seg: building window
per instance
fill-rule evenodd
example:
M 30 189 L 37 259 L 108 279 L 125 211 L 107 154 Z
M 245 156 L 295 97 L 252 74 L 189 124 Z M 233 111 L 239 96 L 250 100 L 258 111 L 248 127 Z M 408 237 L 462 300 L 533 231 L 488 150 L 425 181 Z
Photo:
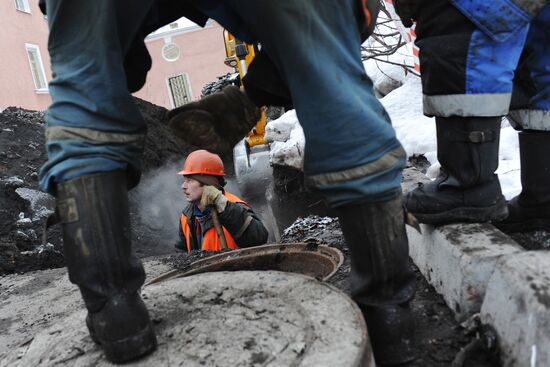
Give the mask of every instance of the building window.
M 16 9 L 23 12 L 30 13 L 32 13 L 31 12 L 28 0 L 15 0 Z
M 192 97 L 187 74 L 181 74 L 168 78 L 168 83 L 169 89 L 174 107 L 175 108 L 179 107 L 191 101 Z
M 48 92 L 48 87 L 45 73 L 38 45 L 26 44 L 26 48 L 30 66 L 35 86 L 35 91 L 38 93 L 44 93 Z
M 164 59 L 169 62 L 173 62 L 178 60 L 180 56 L 180 48 L 174 43 L 169 42 L 171 43 L 166 43 L 162 48 L 161 52 Z

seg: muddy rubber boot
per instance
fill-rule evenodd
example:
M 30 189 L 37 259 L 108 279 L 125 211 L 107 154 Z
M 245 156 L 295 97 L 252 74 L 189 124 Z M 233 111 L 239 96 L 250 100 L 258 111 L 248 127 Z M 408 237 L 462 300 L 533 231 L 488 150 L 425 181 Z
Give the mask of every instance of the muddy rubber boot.
M 537 131 L 531 130 L 519 132 L 519 141 L 520 151 L 522 192 L 511 200 L 508 203 L 509 216 L 503 221 L 493 223 L 501 230 L 509 233 L 518 232 L 540 230 L 550 231 L 550 132 L 546 131 Z
M 63 228 L 63 246 L 70 280 L 79 287 L 88 311 L 86 322 L 93 340 L 101 345 L 107 359 L 112 362 L 122 362 L 134 359 L 156 350 L 156 338 L 150 321 L 148 312 L 138 292 L 144 281 L 145 275 L 141 262 L 131 251 L 130 228 L 126 180 L 126 171 L 114 171 L 83 176 L 57 185 L 57 208 Z
M 173 110 L 168 113 L 169 125 L 174 133 L 190 145 L 199 147 L 218 154 L 228 153 L 256 124 L 261 117 L 261 113 L 257 106 L 237 86 L 228 86 L 221 92 L 212 94 L 196 102 L 192 102 Z
M 405 201 L 407 210 L 417 218 L 419 222 L 433 224 L 443 224 L 461 222 L 483 222 L 503 220 L 507 215 L 506 202 L 502 194 L 499 181 L 495 172 L 498 166 L 498 156 L 501 118 L 457 117 L 436 118 L 438 159 L 441 164 L 440 174 L 434 182 L 419 185 L 415 189 L 407 193 Z
M 415 333 L 414 318 L 408 305 L 414 296 L 416 285 L 415 275 L 409 263 L 409 251 L 404 219 L 404 212 L 401 196 L 386 202 L 343 205 L 337 209 L 339 221 L 350 252 L 351 262 L 351 289 L 352 297 L 362 310 L 365 318 L 375 358 L 378 365 L 396 365 L 406 363 L 415 359 Z

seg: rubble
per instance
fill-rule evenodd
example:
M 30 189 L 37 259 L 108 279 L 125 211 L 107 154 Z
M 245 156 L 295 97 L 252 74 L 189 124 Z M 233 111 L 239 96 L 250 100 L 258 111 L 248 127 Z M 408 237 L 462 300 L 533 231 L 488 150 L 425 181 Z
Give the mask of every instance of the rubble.
M 47 244 L 41 243 L 45 219 L 54 211 L 54 198 L 40 189 L 38 183 L 38 172 L 47 158 L 44 143 L 44 113 L 11 107 L 0 112 L 0 274 L 58 267 L 63 266 L 62 243 L 59 226 L 53 227 L 48 231 Z M 148 131 L 143 156 L 143 167 L 144 177 L 150 172 L 172 161 L 179 161 L 192 147 L 185 148 L 184 144 L 169 132 L 166 122 L 166 109 L 135 98 L 138 106 L 147 124 Z M 142 217 L 148 215 L 141 210 L 141 198 L 131 192 L 130 197 L 131 216 L 134 227 L 133 237 L 137 252 L 145 256 L 172 252 L 173 250 L 166 247 L 150 245 L 163 242 L 168 232 L 163 228 L 144 228 Z M 175 231 L 171 226 L 170 234 Z

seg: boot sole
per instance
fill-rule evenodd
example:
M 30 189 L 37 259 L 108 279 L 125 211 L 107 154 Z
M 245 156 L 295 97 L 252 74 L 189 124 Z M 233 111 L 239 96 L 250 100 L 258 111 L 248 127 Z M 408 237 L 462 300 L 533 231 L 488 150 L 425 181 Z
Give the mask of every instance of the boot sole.
M 156 337 L 153 329 L 151 325 L 149 325 L 137 333 L 126 338 L 114 341 L 108 341 L 100 340 L 96 337 L 92 337 L 93 340 L 101 346 L 107 359 L 111 362 L 117 363 L 124 362 L 139 358 L 152 352 L 156 349 L 157 345 Z
M 454 223 L 482 223 L 494 221 L 501 221 L 507 218 L 508 214 L 507 204 L 505 200 L 502 196 L 495 205 L 488 207 L 460 207 L 437 213 L 411 213 L 417 218 L 419 222 L 428 224 L 439 225 Z

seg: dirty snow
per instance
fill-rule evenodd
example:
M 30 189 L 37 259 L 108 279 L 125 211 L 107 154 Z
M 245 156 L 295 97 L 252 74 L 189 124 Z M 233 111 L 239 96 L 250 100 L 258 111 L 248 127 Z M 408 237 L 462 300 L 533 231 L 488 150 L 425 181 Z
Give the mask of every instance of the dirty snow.
M 269 122 L 266 127 L 265 134 L 265 140 L 269 143 L 276 142 L 274 141 L 283 142 L 287 141 L 290 137 L 291 131 L 297 127 L 298 121 L 295 110 L 290 110 L 277 119 Z
M 6 184 L 8 184 L 16 187 L 24 184 L 24 182 L 20 177 L 16 176 L 14 176 L 1 180 Z
M 55 206 L 53 197 L 43 192 L 37 190 L 26 188 L 18 188 L 14 191 L 22 198 L 30 202 L 31 207 L 32 211 L 32 220 L 34 221 L 46 218 L 53 212 L 54 204 Z
M 391 117 L 398 138 L 403 145 L 409 156 L 416 154 L 423 154 L 431 164 L 426 175 L 433 179 L 438 175 L 440 166 L 437 160 L 437 148 L 435 124 L 435 119 L 424 116 L 422 112 L 422 96 L 420 78 L 411 74 L 407 75 L 397 73 L 395 68 L 391 65 L 387 66 L 379 62 L 379 67 L 386 73 L 403 85 L 388 93 L 381 101 Z M 519 145 L 516 131 L 509 124 L 505 118 L 502 123 L 498 174 L 504 195 L 508 200 L 521 192 L 520 175 Z M 294 111 L 289 111 L 280 118 L 269 123 L 267 129 L 271 129 L 270 125 L 275 125 L 274 130 L 279 130 L 281 125 L 294 127 L 287 142 L 276 141 L 271 144 L 271 151 L 272 163 L 290 166 L 296 168 L 303 167 L 303 155 L 305 140 Z M 366 70 L 372 69 L 372 61 L 367 61 Z M 379 79 L 377 84 L 384 84 Z M 295 125 L 291 125 L 294 120 Z M 280 136 L 285 136 L 281 132 Z

